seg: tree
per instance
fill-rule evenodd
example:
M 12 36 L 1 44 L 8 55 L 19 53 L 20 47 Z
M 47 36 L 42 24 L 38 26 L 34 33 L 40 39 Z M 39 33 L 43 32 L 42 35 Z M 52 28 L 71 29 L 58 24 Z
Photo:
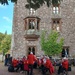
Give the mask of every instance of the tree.
M 0 0 L 0 3 L 5 5 L 6 3 L 8 5 L 9 4 L 8 1 L 11 1 L 9 0 Z M 15 2 L 16 4 L 17 0 L 11 0 L 12 1 L 10 2 Z
M 41 37 L 41 45 L 42 49 L 45 53 L 47 55 L 52 55 L 59 54 L 62 50 L 63 45 L 64 41 L 64 39 L 63 38 L 59 39 L 59 33 L 55 31 L 51 31 L 47 36 L 47 32 L 43 31 Z
M 6 34 L 0 33 L 0 53 L 2 53 L 1 46 L 1 41 L 4 39 L 5 35 Z
M 0 34 L 0 44 L 1 46 L 1 42 L 5 36 L 5 34 L 1 33 Z
M 6 35 L 2 41 L 1 42 L 1 47 L 0 45 L 1 50 L 3 53 L 4 56 L 7 51 L 8 53 L 8 49 L 9 50 L 11 46 L 10 47 L 11 43 L 11 35 Z
M 29 9 L 30 8 L 32 8 L 36 10 L 42 6 L 44 5 L 42 4 L 46 4 L 48 8 L 49 7 L 50 7 L 51 4 L 58 4 L 63 0 L 27 0 L 28 4 L 25 5 L 25 7 Z
M 57 4 L 61 2 L 63 0 L 27 0 L 28 3 L 24 6 L 29 9 L 30 8 L 37 9 L 41 7 L 42 5 L 46 3 L 46 4 L 48 7 L 52 4 L 50 3 L 55 4 Z M 11 1 L 9 0 L 0 0 L 0 3 L 3 4 L 8 4 L 8 1 Z M 13 2 L 17 3 L 17 0 L 11 0 L 12 3 Z

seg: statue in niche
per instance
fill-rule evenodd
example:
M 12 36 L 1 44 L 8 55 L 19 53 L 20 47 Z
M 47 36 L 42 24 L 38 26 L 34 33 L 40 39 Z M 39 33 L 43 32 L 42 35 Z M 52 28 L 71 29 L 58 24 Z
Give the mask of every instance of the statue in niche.
M 29 29 L 35 29 L 35 24 L 34 20 L 30 20 L 29 25 Z

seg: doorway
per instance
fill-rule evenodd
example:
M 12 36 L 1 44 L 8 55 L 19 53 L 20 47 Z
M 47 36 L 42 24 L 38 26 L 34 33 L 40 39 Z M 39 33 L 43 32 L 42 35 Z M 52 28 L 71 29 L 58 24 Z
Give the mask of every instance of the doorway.
M 29 46 L 28 49 L 28 54 L 30 54 L 30 52 L 33 52 L 34 56 L 35 54 L 35 46 Z
M 62 55 L 60 56 L 64 57 L 68 57 L 69 55 L 69 46 L 64 46 L 62 50 L 62 54 L 61 52 Z

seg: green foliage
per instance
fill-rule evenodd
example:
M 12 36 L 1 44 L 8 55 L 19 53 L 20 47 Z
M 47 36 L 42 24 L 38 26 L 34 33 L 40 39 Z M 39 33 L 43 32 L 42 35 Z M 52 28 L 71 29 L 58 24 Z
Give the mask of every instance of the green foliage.
M 35 10 L 41 7 L 42 6 L 44 5 L 42 4 L 46 4 L 48 8 L 49 7 L 50 7 L 51 4 L 58 4 L 61 3 L 59 2 L 63 0 L 61 0 L 27 0 L 28 4 L 26 4 L 26 8 L 29 8 L 27 9 L 31 8 L 35 9 Z
M 1 41 L 0 48 L 0 52 L 3 52 L 3 55 L 5 55 L 6 51 L 7 53 L 10 48 L 11 42 L 11 35 L 2 34 L 5 35 L 3 39 Z
M 5 5 L 6 3 L 8 6 L 8 0 L 0 0 L 0 3 Z
M 1 33 L 0 34 L 0 44 L 1 46 L 1 41 L 4 39 L 5 35 Z
M 0 0 L 0 3 L 4 5 L 7 4 L 8 6 L 9 2 L 8 1 L 14 2 L 17 3 L 17 0 Z
M 30 8 L 36 9 L 35 10 L 39 8 L 44 4 L 46 4 L 48 8 L 51 4 L 52 2 L 52 4 L 56 4 L 61 3 L 59 2 L 63 0 L 27 0 L 28 3 L 24 6 L 29 9 Z M 17 3 L 17 0 L 4 0 L 0 0 L 0 3 L 6 5 L 4 4 L 8 4 L 8 1 L 14 2 Z
M 58 4 L 61 3 L 59 2 L 63 0 L 53 0 L 52 0 L 52 4 Z
M 44 49 L 45 54 L 49 55 L 53 55 L 58 54 L 62 51 L 62 47 L 64 42 L 64 39 L 62 37 L 58 42 L 59 34 L 59 33 L 55 31 L 50 31 L 52 32 L 48 35 L 47 36 L 45 31 L 43 31 L 41 37 L 41 46 L 43 51 Z

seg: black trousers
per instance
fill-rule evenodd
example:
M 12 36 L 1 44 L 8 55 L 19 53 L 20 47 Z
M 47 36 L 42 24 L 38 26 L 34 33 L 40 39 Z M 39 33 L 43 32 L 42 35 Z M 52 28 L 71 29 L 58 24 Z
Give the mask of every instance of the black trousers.
M 62 73 L 63 71 L 62 65 L 60 65 L 58 69 L 58 74 Z
M 41 65 L 42 75 L 46 75 L 46 72 L 50 69 L 47 68 L 43 65 Z
M 30 75 L 33 75 L 33 64 L 29 64 L 30 71 Z
M 58 70 L 58 74 L 63 73 L 63 71 L 68 71 L 66 69 L 61 66 L 63 65 L 60 65 Z
M 20 68 L 20 71 L 23 71 L 24 69 L 24 65 L 23 64 L 19 64 L 16 66 L 16 70 L 17 72 Z

